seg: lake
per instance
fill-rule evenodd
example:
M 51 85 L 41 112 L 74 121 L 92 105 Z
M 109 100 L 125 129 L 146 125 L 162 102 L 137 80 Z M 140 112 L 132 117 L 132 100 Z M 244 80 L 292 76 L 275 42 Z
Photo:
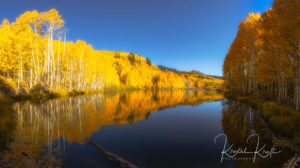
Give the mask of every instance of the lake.
M 258 111 L 247 105 L 223 98 L 221 93 L 197 90 L 134 90 L 130 91 L 113 91 L 100 94 L 86 95 L 74 97 L 55 99 L 44 102 L 17 102 L 10 106 L 1 104 L 0 121 L 0 167 L 115 167 L 120 167 L 120 158 L 124 161 L 128 162 L 137 167 L 155 168 L 176 167 L 180 168 L 193 167 L 236 167 L 240 168 L 249 167 L 257 168 L 264 167 L 279 167 L 291 157 L 292 153 L 288 148 L 274 145 L 272 141 L 273 135 L 260 116 Z M 259 137 L 259 149 L 264 145 L 264 154 L 272 154 L 268 157 L 257 156 L 253 162 L 253 154 L 240 152 L 234 157 L 225 157 L 221 159 L 223 148 L 227 149 L 232 145 L 231 155 L 240 148 L 244 149 L 246 146 L 248 152 L 255 151 Z M 115 160 L 108 156 L 108 152 L 119 159 Z M 91 142 L 99 146 L 104 152 L 96 148 Z M 268 152 L 274 147 L 275 153 Z M 247 138 L 252 135 L 256 135 L 249 138 L 247 144 Z M 225 142 L 225 134 L 227 138 Z

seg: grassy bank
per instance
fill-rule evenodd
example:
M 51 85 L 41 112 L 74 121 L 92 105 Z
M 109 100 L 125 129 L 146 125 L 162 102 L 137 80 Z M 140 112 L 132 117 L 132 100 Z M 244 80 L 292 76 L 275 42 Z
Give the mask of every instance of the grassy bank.
M 260 110 L 263 117 L 265 119 L 272 130 L 276 135 L 282 137 L 286 137 L 293 140 L 296 145 L 300 145 L 300 113 L 289 107 L 283 106 L 284 105 L 279 105 L 273 102 L 261 100 L 261 99 L 250 97 L 242 97 L 225 94 L 226 98 L 234 100 L 251 105 L 252 107 Z
M 44 93 L 35 93 L 29 94 L 11 95 L 4 95 L 0 96 L 0 101 L 1 103 L 5 103 L 7 104 L 19 101 L 24 101 L 28 100 L 33 101 L 44 101 L 57 98 L 64 97 L 69 97 L 81 95 L 93 93 L 96 93 L 96 91 L 73 91 L 69 92 L 62 92 Z M 97 93 L 100 92 L 102 91 L 97 91 Z

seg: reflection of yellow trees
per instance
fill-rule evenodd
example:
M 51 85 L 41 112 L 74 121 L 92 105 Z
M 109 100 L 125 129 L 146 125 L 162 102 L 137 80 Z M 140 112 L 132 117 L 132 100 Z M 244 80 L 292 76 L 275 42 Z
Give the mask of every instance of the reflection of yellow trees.
M 138 91 L 107 93 L 103 95 L 99 94 L 95 95 L 81 96 L 70 98 L 59 99 L 51 100 L 41 104 L 33 104 L 28 102 L 24 103 L 16 103 L 13 108 L 16 112 L 16 116 L 17 124 L 14 136 L 15 141 L 10 144 L 14 152 L 14 156 L 19 160 L 25 157 L 20 153 L 25 152 L 30 156 L 39 159 L 44 150 L 41 145 L 47 146 L 46 154 L 53 152 L 53 148 L 62 147 L 65 142 L 72 143 L 72 142 L 83 143 L 84 137 L 89 137 L 103 125 L 125 124 L 135 122 L 143 119 L 149 116 L 151 112 L 155 111 L 162 108 L 178 105 L 193 104 L 198 104 L 207 101 L 219 100 L 223 96 L 215 92 L 190 91 L 178 90 L 151 90 L 147 91 L 143 90 Z M 6 158 L 13 154 L 9 152 L 5 154 Z
M 107 103 L 104 104 L 104 108 L 102 117 L 102 125 L 123 124 L 138 121 L 144 118 L 152 112 L 162 108 L 169 107 L 177 105 L 192 104 L 198 104 L 207 101 L 217 100 L 222 98 L 222 95 L 215 92 L 190 91 L 176 90 L 178 91 L 163 90 L 165 91 L 136 91 L 129 94 L 118 94 L 112 97 L 108 97 Z
M 227 136 L 229 146 L 233 144 L 233 150 L 237 150 L 238 148 L 242 148 L 247 147 L 247 151 L 255 151 L 257 143 L 257 140 L 254 138 L 247 143 L 247 138 L 252 134 L 258 134 L 260 137 L 259 149 L 264 145 L 266 145 L 264 149 L 269 151 L 273 145 L 272 140 L 273 136 L 269 129 L 268 130 L 261 120 L 257 111 L 246 104 L 242 104 L 234 101 L 229 100 L 224 102 L 223 106 L 222 119 L 222 123 L 224 132 Z M 256 157 L 255 163 L 253 163 L 253 160 L 248 160 L 236 159 L 236 167 L 240 168 L 251 167 L 282 167 L 282 164 L 291 157 L 291 152 L 287 149 L 276 147 L 282 152 L 279 154 L 273 155 L 272 158 L 266 158 Z M 253 158 L 252 153 L 251 155 L 247 154 L 243 155 L 240 154 L 239 156 L 245 158 Z
M 10 142 L 14 132 L 16 124 L 16 122 L 13 117 L 14 116 L 14 112 L 13 114 L 11 107 L 7 105 L 0 102 L 0 108 L 1 106 L 0 113 L 0 151 L 5 148 L 6 148 L 6 144 Z

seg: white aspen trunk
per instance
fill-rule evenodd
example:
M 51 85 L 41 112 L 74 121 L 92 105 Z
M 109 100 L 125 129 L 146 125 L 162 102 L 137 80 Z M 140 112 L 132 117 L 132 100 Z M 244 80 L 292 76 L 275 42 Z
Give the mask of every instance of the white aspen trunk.
M 22 63 L 23 65 L 22 61 L 21 50 L 19 51 L 20 61 L 20 71 L 18 77 L 18 91 L 20 91 L 20 82 L 22 82 L 23 78 L 23 68 Z
M 82 47 L 81 49 L 80 62 L 80 69 L 79 76 L 78 85 L 78 89 L 81 89 L 81 83 L 82 69 Z
M 59 36 L 59 45 L 58 54 L 57 63 L 56 74 L 57 72 L 56 77 L 57 79 L 56 82 L 57 80 L 56 85 L 56 89 L 60 88 L 59 87 L 60 81 L 60 42 L 61 38 Z
M 40 72 L 39 59 L 38 52 L 37 43 L 35 40 L 36 48 L 36 53 L 37 67 L 36 77 L 35 80 L 36 78 L 35 84 L 39 79 L 40 81 Z
M 66 32 L 65 30 L 64 39 L 64 44 L 63 53 L 62 60 L 64 60 L 66 51 Z M 61 77 L 63 78 L 63 82 L 62 82 L 65 87 L 65 77 Z M 62 72 L 61 71 L 61 73 L 62 73 Z
M 32 83 L 33 79 L 33 75 L 32 68 L 30 68 L 30 85 L 29 83 L 30 90 L 32 88 L 33 84 Z
M 50 92 L 52 92 L 53 84 L 54 75 L 55 69 L 54 71 L 55 67 L 54 60 L 53 43 L 53 28 L 54 27 L 50 26 L 50 61 L 49 59 L 50 63 L 50 75 L 51 77 L 50 81 L 51 79 L 50 84 Z
M 44 49 L 43 53 L 44 51 L 44 58 L 43 62 L 44 66 L 42 68 L 42 72 L 43 76 L 42 76 L 44 84 L 45 83 L 46 83 L 48 79 L 47 77 L 46 79 L 47 75 L 47 56 L 48 54 L 46 49 Z
M 46 60 L 48 61 L 44 62 L 48 65 L 46 67 L 47 69 L 46 70 L 48 83 L 49 85 L 50 79 L 50 73 L 49 75 L 50 71 L 50 68 L 49 70 L 50 66 L 50 34 L 49 32 L 48 39 L 47 54 L 47 59 Z
M 72 64 L 70 61 L 69 73 L 69 79 L 70 77 L 69 83 L 69 89 L 71 92 L 72 88 L 72 79 L 73 81 L 72 77 L 73 79 L 71 70 Z
M 52 61 L 51 59 L 52 63 L 52 69 L 53 79 L 55 79 L 55 78 L 56 72 L 55 74 L 56 68 L 55 58 L 54 55 L 55 57 L 53 46 L 53 32 L 52 30 L 51 39 L 51 55 Z
M 53 40 L 52 37 L 52 33 L 51 31 L 50 42 L 50 77 L 51 75 L 50 84 L 51 82 L 50 87 L 50 92 L 52 92 L 53 82 L 53 52 L 52 48 L 53 50 L 52 44 Z
M 33 48 L 32 36 L 31 33 L 30 26 L 27 28 L 29 28 L 30 40 L 31 48 L 32 60 L 32 64 L 34 65 L 30 66 L 30 83 L 29 86 L 31 90 L 33 83 L 33 67 L 35 70 L 35 60 Z
M 35 47 L 36 53 L 35 51 L 36 57 L 37 66 L 35 74 L 36 75 L 35 80 L 35 85 L 39 79 L 40 71 L 39 62 L 38 49 L 37 44 L 37 40 L 35 37 Z M 36 25 L 35 27 L 34 25 L 34 29 L 35 35 L 37 32 Z

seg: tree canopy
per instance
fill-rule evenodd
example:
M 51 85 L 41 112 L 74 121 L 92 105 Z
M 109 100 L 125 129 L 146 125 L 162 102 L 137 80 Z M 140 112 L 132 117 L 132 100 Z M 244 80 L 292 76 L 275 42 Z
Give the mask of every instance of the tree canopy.
M 274 100 L 279 103 L 288 103 L 292 102 L 296 109 L 300 111 L 300 57 L 299 53 L 300 39 L 300 1 L 296 0 L 274 0 L 271 8 L 266 11 L 261 15 L 258 13 L 251 13 L 245 20 L 241 22 L 236 36 L 226 56 L 223 67 L 223 76 L 226 81 L 226 87 L 232 94 L 245 95 L 250 95 L 270 100 Z

